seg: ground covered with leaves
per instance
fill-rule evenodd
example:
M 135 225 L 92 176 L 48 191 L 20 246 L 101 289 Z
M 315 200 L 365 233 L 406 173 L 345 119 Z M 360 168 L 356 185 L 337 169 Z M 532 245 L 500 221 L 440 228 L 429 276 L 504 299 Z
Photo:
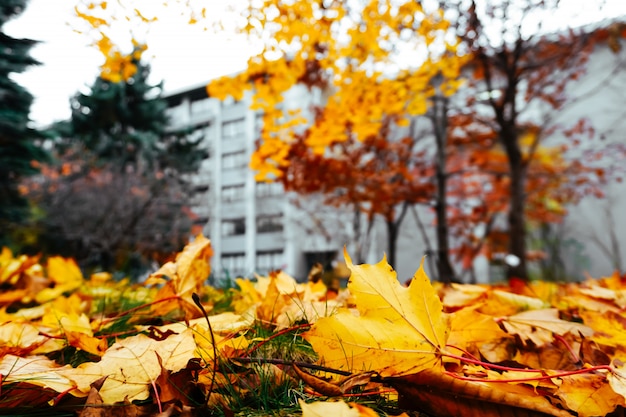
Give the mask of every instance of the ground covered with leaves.
M 346 260 L 351 273 L 347 290 L 331 291 L 320 281 L 298 282 L 282 272 L 251 280 L 237 279 L 235 288 L 216 288 L 206 285 L 212 252 L 209 240 L 200 235 L 171 262 L 165 264 L 142 285 L 113 280 L 107 272 L 85 278 L 72 260 L 53 257 L 42 263 L 37 257 L 15 256 L 5 248 L 0 256 L 0 414 L 104 416 L 288 415 L 323 416 L 427 415 L 432 416 L 589 416 L 622 415 L 626 399 L 626 281 L 617 275 L 574 284 L 536 282 L 513 286 L 442 285 L 430 282 L 421 266 L 408 286 L 401 284 L 385 260 L 373 265 L 354 265 L 346 253 Z

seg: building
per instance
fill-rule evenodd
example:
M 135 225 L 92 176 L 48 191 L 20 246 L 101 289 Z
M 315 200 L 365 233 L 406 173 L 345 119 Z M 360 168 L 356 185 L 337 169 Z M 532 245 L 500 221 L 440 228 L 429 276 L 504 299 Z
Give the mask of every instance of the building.
M 206 236 L 210 236 L 214 252 L 212 264 L 216 278 L 233 278 L 239 276 L 250 276 L 254 273 L 265 274 L 272 270 L 281 269 L 300 279 L 305 279 L 311 266 L 317 261 L 327 265 L 337 258 L 344 243 L 323 231 L 323 227 L 313 218 L 315 214 L 302 209 L 294 198 L 285 194 L 281 183 L 255 182 L 254 174 L 247 166 L 260 130 L 261 116 L 249 109 L 249 98 L 239 101 L 220 101 L 207 96 L 206 83 L 169 94 L 165 97 L 169 105 L 168 113 L 171 131 L 188 131 L 192 139 L 202 138 L 202 147 L 206 156 L 197 175 L 190 178 L 194 188 L 194 194 L 190 206 L 196 217 L 195 222 Z M 314 98 L 306 90 L 293 91 L 286 102 L 302 107 Z M 321 227 L 310 227 L 317 224 Z

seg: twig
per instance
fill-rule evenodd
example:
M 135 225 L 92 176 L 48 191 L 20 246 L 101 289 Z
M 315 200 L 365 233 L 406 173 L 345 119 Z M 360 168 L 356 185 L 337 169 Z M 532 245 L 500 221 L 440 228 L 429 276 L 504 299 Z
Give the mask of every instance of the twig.
M 306 362 L 286 360 L 282 359 L 274 358 L 254 358 L 241 357 L 237 358 L 230 358 L 230 362 L 252 363 L 256 363 L 263 364 L 265 363 L 281 365 L 288 365 L 290 366 L 295 365 L 301 368 L 305 368 L 319 371 L 337 374 L 337 375 L 348 376 L 352 375 L 352 373 L 348 371 L 337 370 L 319 365 L 313 364 Z M 371 379 L 375 380 L 376 376 Z M 374 382 L 380 382 L 379 380 Z
M 213 371 L 210 386 L 209 384 L 208 396 L 207 400 L 209 399 L 211 394 L 213 390 L 217 369 L 217 349 L 216 345 L 215 338 L 209 318 L 207 313 L 200 301 L 199 297 L 196 293 L 192 293 L 192 298 L 195 304 L 199 307 L 203 314 L 207 322 L 212 344 L 214 357 L 213 358 Z

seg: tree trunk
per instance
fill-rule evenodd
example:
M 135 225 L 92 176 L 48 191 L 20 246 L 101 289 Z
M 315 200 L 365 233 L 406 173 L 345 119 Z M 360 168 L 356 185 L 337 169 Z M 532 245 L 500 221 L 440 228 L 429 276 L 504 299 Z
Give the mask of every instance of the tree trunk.
M 526 196 L 524 188 L 526 170 L 523 159 L 522 153 L 519 147 L 516 133 L 512 129 L 508 132 L 502 132 L 505 136 L 501 137 L 503 143 L 507 153 L 510 171 L 510 193 L 508 222 L 509 230 L 509 254 L 518 258 L 516 263 L 515 260 L 507 262 L 507 279 L 518 278 L 526 281 L 528 277 L 526 258 L 526 240 L 525 217 L 524 209 Z
M 437 263 L 438 277 L 441 282 L 450 283 L 455 280 L 454 272 L 449 259 L 449 239 L 447 219 L 447 207 L 446 192 L 447 186 L 446 163 L 447 116 L 447 99 L 443 97 L 436 97 L 433 109 L 432 121 L 435 135 L 436 145 L 436 179 L 437 185 L 435 206 L 437 226 L 436 230 L 437 244 Z
M 390 213 L 385 218 L 387 229 L 387 248 L 388 252 L 387 255 L 388 263 L 395 268 L 397 249 L 397 239 L 398 241 L 400 227 L 409 208 L 409 202 L 404 202 L 401 207 L 400 212 L 396 217 L 395 214 L 395 210 Z
M 396 263 L 396 250 L 398 234 L 398 226 L 396 222 L 390 219 L 386 219 L 387 233 L 387 239 L 388 237 L 387 245 L 387 259 L 389 264 L 395 269 Z

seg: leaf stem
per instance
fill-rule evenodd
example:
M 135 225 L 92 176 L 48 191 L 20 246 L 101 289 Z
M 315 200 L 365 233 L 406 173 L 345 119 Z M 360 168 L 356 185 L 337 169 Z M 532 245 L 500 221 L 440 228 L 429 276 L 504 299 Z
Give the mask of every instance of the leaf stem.
M 570 371 L 559 372 L 551 375 L 547 375 L 524 378 L 508 379 L 492 379 L 472 377 L 461 376 L 455 373 L 447 371 L 444 371 L 445 374 L 459 380 L 477 382 L 500 382 L 504 383 L 517 382 L 529 382 L 562 377 L 579 374 L 589 373 L 601 370 L 612 372 L 610 365 L 599 365 L 597 366 Z M 544 372 L 543 370 L 515 369 L 515 371 L 534 372 Z
M 207 313 L 200 301 L 200 299 L 197 293 L 193 293 L 192 298 L 194 302 L 199 308 L 202 312 L 205 318 L 208 325 L 208 329 L 210 333 L 211 341 L 213 349 L 213 371 L 210 385 L 209 387 L 207 401 L 210 397 L 210 396 L 213 391 L 217 370 L 217 350 L 215 338 L 209 318 Z

